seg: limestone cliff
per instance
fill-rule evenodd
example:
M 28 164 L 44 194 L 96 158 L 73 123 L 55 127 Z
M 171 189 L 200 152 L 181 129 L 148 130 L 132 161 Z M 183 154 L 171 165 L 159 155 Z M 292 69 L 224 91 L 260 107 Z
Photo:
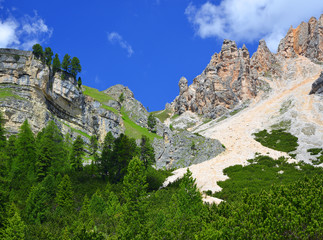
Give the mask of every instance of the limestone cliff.
M 89 137 L 94 134 L 98 136 L 101 143 L 109 130 L 116 137 L 123 133 L 138 129 L 147 127 L 147 119 L 149 114 L 142 104 L 134 98 L 134 94 L 127 87 L 120 85 L 113 86 L 102 92 L 87 87 L 79 88 L 74 78 L 66 73 L 63 79 L 62 72 L 52 73 L 50 68 L 35 58 L 32 52 L 9 49 L 0 49 L 0 110 L 3 114 L 5 122 L 5 127 L 8 136 L 17 133 L 22 124 L 27 118 L 34 133 L 39 132 L 49 121 L 53 120 L 63 133 L 69 134 L 73 140 L 79 134 L 88 145 Z M 203 138 L 195 142 L 196 149 L 203 149 L 199 155 L 194 154 L 195 148 L 191 149 L 192 142 L 187 140 L 187 132 L 178 136 L 158 120 L 156 130 L 159 137 L 155 138 L 154 145 L 156 155 L 157 167 L 187 166 L 198 161 L 205 161 L 223 151 L 221 144 L 216 140 Z M 92 98 L 90 93 L 86 93 L 87 88 L 101 95 L 107 96 L 106 100 Z M 121 103 L 117 100 L 122 92 L 125 100 Z M 186 154 L 191 154 L 186 161 L 181 160 Z M 168 144 L 174 139 L 181 144 Z M 204 146 L 212 146 L 211 151 Z M 128 128 L 136 125 L 132 130 Z

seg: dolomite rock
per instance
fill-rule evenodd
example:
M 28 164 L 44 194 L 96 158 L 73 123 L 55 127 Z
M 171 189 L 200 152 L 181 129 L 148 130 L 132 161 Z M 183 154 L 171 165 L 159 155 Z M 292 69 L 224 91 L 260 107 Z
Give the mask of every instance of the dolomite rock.
M 311 18 L 308 23 L 302 22 L 295 30 L 291 27 L 284 38 L 280 42 L 278 49 L 278 54 L 286 58 L 293 58 L 299 55 L 309 58 L 315 61 L 323 61 L 323 13 L 318 20 L 314 17 Z
M 241 102 L 245 101 L 256 96 L 257 76 L 256 72 L 252 73 L 250 71 L 250 58 L 249 53 L 245 45 L 240 49 L 238 49 L 235 42 L 230 40 L 224 40 L 220 54 L 215 53 L 212 57 L 210 62 L 202 73 L 193 80 L 193 84 L 187 87 L 187 81 L 185 78 L 181 78 L 179 82 L 180 94 L 172 103 L 175 113 L 180 114 L 188 110 L 208 118 L 215 118 L 223 114 Z

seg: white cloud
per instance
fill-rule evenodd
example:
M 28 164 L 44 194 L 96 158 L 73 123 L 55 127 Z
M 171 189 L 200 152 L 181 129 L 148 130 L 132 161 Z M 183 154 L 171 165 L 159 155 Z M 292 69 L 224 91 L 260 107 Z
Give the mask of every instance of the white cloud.
M 0 47 L 5 48 L 9 47 L 22 49 L 26 50 L 30 50 L 35 43 L 42 43 L 48 40 L 52 36 L 53 29 L 48 27 L 45 23 L 43 19 L 38 16 L 36 11 L 33 16 L 26 15 L 19 19 L 19 20 L 11 16 L 4 20 L 0 20 Z
M 111 43 L 115 44 L 116 43 L 122 48 L 126 50 L 128 54 L 128 57 L 131 57 L 134 52 L 131 45 L 126 41 L 123 38 L 119 33 L 115 32 L 112 32 L 108 34 L 108 39 Z
M 319 17 L 323 10 L 323 5 L 322 0 L 269 0 L 224 0 L 219 4 L 211 3 L 209 1 L 198 7 L 192 4 L 187 7 L 185 11 L 189 21 L 194 25 L 196 34 L 202 38 L 212 37 L 227 38 L 241 42 L 250 42 L 257 41 L 264 37 L 271 51 L 276 51 L 279 41 L 287 32 L 288 28 L 292 25 L 295 27 L 303 21 L 308 21 L 311 16 Z

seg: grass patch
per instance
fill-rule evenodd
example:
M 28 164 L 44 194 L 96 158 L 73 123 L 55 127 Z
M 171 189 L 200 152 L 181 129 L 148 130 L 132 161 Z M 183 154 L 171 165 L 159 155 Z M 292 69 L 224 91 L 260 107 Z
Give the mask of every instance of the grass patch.
M 168 118 L 169 118 L 171 114 L 171 110 L 167 109 L 165 109 L 165 110 L 153 112 L 151 113 L 157 118 L 162 122 L 163 122 Z
M 147 129 L 138 125 L 132 121 L 124 110 L 123 106 L 121 110 L 122 116 L 122 118 L 124 122 L 125 128 L 125 134 L 130 137 L 137 139 L 139 139 L 143 136 L 141 135 L 146 135 L 152 142 L 154 139 L 155 138 L 159 138 L 161 139 L 162 137 L 157 135 L 157 134 L 151 132 Z
M 119 114 L 118 110 L 115 109 L 106 105 L 106 103 L 110 100 L 115 100 L 115 99 L 103 92 L 97 91 L 99 90 L 86 86 L 82 86 L 86 89 L 85 90 L 83 93 L 83 94 L 91 97 L 95 100 L 101 103 L 102 104 L 101 107 L 116 114 L 117 115 Z
M 307 152 L 308 152 L 312 155 L 320 155 L 315 158 L 317 159 L 313 159 L 311 160 L 313 165 L 318 165 L 322 163 L 323 163 L 323 149 L 321 148 L 310 148 L 312 149 L 308 149 Z
M 16 98 L 14 99 L 24 100 L 24 98 L 23 98 L 18 95 L 14 93 L 13 92 L 11 88 L 0 88 L 0 101 L 1 99 L 10 98 Z
M 224 115 L 221 117 L 216 121 L 217 123 L 224 120 L 228 118 L 226 115 Z
M 262 145 L 272 149 L 284 152 L 291 152 L 296 150 L 298 146 L 298 138 L 287 132 L 286 133 L 284 129 L 279 129 L 281 130 L 272 130 L 269 134 L 266 129 L 254 134 L 255 136 L 255 140 L 261 143 Z
M 228 201 L 234 201 L 242 195 L 242 192 L 246 190 L 250 193 L 259 193 L 264 190 L 268 191 L 273 184 L 278 185 L 287 185 L 293 183 L 298 180 L 304 179 L 306 177 L 312 177 L 315 175 L 323 174 L 323 169 L 314 167 L 308 164 L 302 163 L 293 163 L 289 164 L 283 157 L 275 160 L 267 156 L 259 156 L 254 159 L 248 161 L 253 163 L 247 166 L 237 165 L 226 168 L 223 172 L 230 178 L 227 180 L 218 182 L 218 185 L 223 188 L 221 192 L 214 193 L 214 196 Z M 301 170 L 299 170 L 295 167 L 299 165 Z
M 237 109 L 233 111 L 232 111 L 229 113 L 231 117 L 232 116 L 236 114 L 242 110 L 242 107 L 241 109 Z
M 175 119 L 179 117 L 181 115 L 177 114 L 174 114 L 171 118 L 171 119 Z
M 272 129 L 276 130 L 280 129 L 284 129 L 286 130 L 290 129 L 291 125 L 291 120 L 284 120 L 286 121 L 282 121 L 278 123 L 271 126 Z
M 85 88 L 85 92 L 84 90 L 83 94 L 91 97 L 97 101 L 101 103 L 105 103 L 109 101 L 110 100 L 116 100 L 107 94 L 103 92 L 101 92 L 96 89 L 86 86 L 83 85 L 83 87 Z
M 72 132 L 75 132 L 89 139 L 91 138 L 91 136 L 84 132 L 80 130 L 76 129 L 72 127 L 68 124 L 64 122 L 60 121 L 62 123 L 71 129 Z

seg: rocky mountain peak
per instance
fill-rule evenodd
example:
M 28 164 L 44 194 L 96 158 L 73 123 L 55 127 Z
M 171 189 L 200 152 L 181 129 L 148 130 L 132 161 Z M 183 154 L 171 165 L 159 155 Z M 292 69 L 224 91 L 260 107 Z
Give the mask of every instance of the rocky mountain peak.
M 278 49 L 278 54 L 286 58 L 293 58 L 299 56 L 297 55 L 303 56 L 315 61 L 323 61 L 323 13 L 318 20 L 314 17 L 310 18 L 309 23 L 303 22 L 295 29 L 291 26 L 286 35 L 280 42 Z
M 263 39 L 259 41 L 259 44 L 256 52 L 252 55 L 251 62 L 252 68 L 256 70 L 258 74 L 263 75 L 267 72 L 271 70 L 273 67 L 273 66 L 277 61 L 275 57 L 271 52 L 267 46 L 267 45 L 264 39 Z
M 189 86 L 187 85 L 187 81 L 184 77 L 179 81 L 180 95 L 175 99 L 172 105 L 176 113 L 180 114 L 188 110 L 203 115 L 208 118 L 215 118 L 224 113 L 229 109 L 231 109 L 240 102 L 248 99 L 256 95 L 256 83 L 254 77 L 250 72 L 250 57 L 249 52 L 245 45 L 239 50 L 234 40 L 224 40 L 220 53 L 215 53 L 212 57 L 210 62 L 202 73 L 193 80 L 193 84 Z

